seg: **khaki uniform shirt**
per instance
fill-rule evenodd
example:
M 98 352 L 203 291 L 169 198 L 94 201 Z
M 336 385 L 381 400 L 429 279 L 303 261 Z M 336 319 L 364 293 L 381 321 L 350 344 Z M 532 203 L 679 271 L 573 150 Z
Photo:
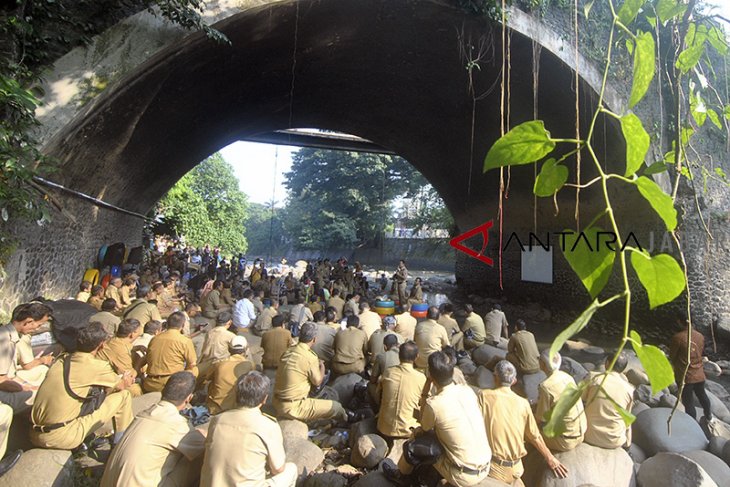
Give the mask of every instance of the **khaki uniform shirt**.
M 94 314 L 89 317 L 89 323 L 95 322 L 99 322 L 103 325 L 105 330 L 113 336 L 115 336 L 121 319 L 113 314 L 107 311 L 101 311 L 101 312 Z
M 283 445 L 283 437 L 280 426 L 274 419 L 261 413 L 260 408 L 237 408 L 212 417 L 205 446 L 206 452 L 200 482 L 200 487 L 230 486 L 253 487 L 265 487 L 270 485 L 267 481 L 267 466 L 271 464 L 280 468 L 285 464 L 286 456 Z
M 122 306 L 121 298 L 119 288 L 109 283 L 105 291 L 105 298 L 110 298 L 114 299 L 119 307 L 123 307 Z
M 360 321 L 359 328 L 364 331 L 369 339 L 372 334 L 376 331 L 381 329 L 382 322 L 380 316 L 376 313 L 370 310 L 364 310 L 359 316 Z
M 400 335 L 406 340 L 412 340 L 414 339 L 416 324 L 417 326 L 417 319 L 412 316 L 407 312 L 403 313 L 395 316 L 396 320 L 396 326 L 394 331 Z
M 296 322 L 300 325 L 308 321 L 314 321 L 313 315 L 310 309 L 303 304 L 297 304 L 291 308 L 290 315 L 290 321 Z
M 91 295 L 90 292 L 86 291 L 81 291 L 77 294 L 75 299 L 82 302 L 87 302 Z
M 212 414 L 216 414 L 236 407 L 236 384 L 239 377 L 255 369 L 254 364 L 246 359 L 246 355 L 234 354 L 228 358 L 216 363 L 206 372 L 206 376 L 201 379 L 205 380 L 209 379 L 207 406 Z
M 262 365 L 268 368 L 277 368 L 283 354 L 292 344 L 292 337 L 290 331 L 280 327 L 275 327 L 263 334 L 261 342 L 261 347 L 263 348 Z
M 0 327 L 0 374 L 12 378 L 16 375 L 18 359 L 17 354 L 17 347 L 20 340 L 20 336 L 14 325 L 11 323 Z
M 372 381 L 377 381 L 380 376 L 389 368 L 400 364 L 399 352 L 398 349 L 390 349 L 382 352 L 376 356 L 371 372 L 371 377 Z
M 404 363 L 387 369 L 383 373 L 378 388 L 380 398 L 380 408 L 378 417 L 377 428 L 379 432 L 387 436 L 405 438 L 411 436 L 411 429 L 419 426 L 419 403 L 426 380 L 425 375 L 415 370 L 412 363 Z
M 345 364 L 351 364 L 361 360 L 365 360 L 368 354 L 368 340 L 365 332 L 357 328 L 349 327 L 336 333 L 334 344 L 334 354 L 333 361 Z
M 319 384 L 322 380 L 318 357 L 307 344 L 299 343 L 286 351 L 282 357 L 276 373 L 275 388 L 274 394 L 276 399 L 283 401 L 296 401 L 307 398 L 312 384 Z
M 232 295 L 232 291 L 230 288 L 226 288 L 224 287 L 222 291 L 220 293 L 220 298 L 222 305 L 226 306 L 232 306 L 235 304 L 235 300 L 234 300 Z
M 124 286 L 119 287 L 120 306 L 125 307 L 130 305 L 133 301 L 133 300 L 130 296 L 130 288 Z
M 455 485 L 465 485 L 460 480 L 464 476 L 458 467 L 465 467 L 472 470 L 480 470 L 488 468 L 492 455 L 477 397 L 469 386 L 449 384 L 434 396 L 427 399 L 421 415 L 421 425 L 424 431 L 434 430 L 443 448 L 443 454 L 435 466 L 445 479 Z
M 171 329 L 163 332 L 153 338 L 149 344 L 147 354 L 147 377 L 144 383 L 144 387 L 146 391 L 162 389 L 167 377 L 178 371 L 188 370 L 197 376 L 197 358 L 192 340 L 182 335 L 179 330 Z
M 262 332 L 266 332 L 272 328 L 272 318 L 278 314 L 277 310 L 272 307 L 268 307 L 263 310 L 259 315 L 256 320 L 254 327 L 257 331 Z
M 114 337 L 105 343 L 103 348 L 97 355 L 98 359 L 106 360 L 118 374 L 133 370 L 132 357 L 131 358 L 132 343 L 126 338 Z
M 95 385 L 109 388 L 113 388 L 120 382 L 120 378 L 107 361 L 94 357 L 91 353 L 75 352 L 56 361 L 50 368 L 43 383 L 39 387 L 31 412 L 32 422 L 36 425 L 48 425 L 70 421 L 78 418 L 82 407 L 82 402 L 73 398 L 66 393 L 63 375 L 63 361 L 71 360 L 69 379 L 69 385 L 73 392 L 82 397 L 88 396 L 90 387 Z
M 447 331 L 447 336 L 451 337 L 456 333 L 460 332 L 459 327 L 455 319 L 450 316 L 445 314 L 441 314 L 437 322 L 439 324 Z
M 340 320 L 343 316 L 345 302 L 340 296 L 336 296 L 330 298 L 327 302 L 327 306 L 331 306 L 331 307 L 335 308 L 336 314 L 336 320 Z
M 220 291 L 216 290 L 211 290 L 204 298 L 201 304 L 201 308 L 203 313 L 214 313 L 220 309 L 221 307 Z
M 359 304 L 352 299 L 350 299 L 350 300 L 346 302 L 343 312 L 343 317 L 344 315 L 344 310 L 350 309 L 349 310 L 353 312 L 352 313 L 353 315 L 358 316 L 359 314 Z
M 101 311 L 101 307 L 104 300 L 104 297 L 92 296 L 88 299 L 87 303 L 94 307 L 97 311 Z
M 464 332 L 471 330 L 473 334 L 473 338 L 472 341 L 478 343 L 484 343 L 486 335 L 485 325 L 481 317 L 477 313 L 471 312 L 466 318 L 464 326 Z
M 319 302 L 310 302 L 307 306 L 313 316 L 316 312 L 320 311 L 324 311 L 324 309 L 321 303 Z
M 171 291 L 166 289 L 157 297 L 157 305 L 160 315 L 166 317 L 178 310 L 180 306 L 179 302 L 175 302 L 173 299 L 173 295 Z
M 568 374 L 560 370 L 555 371 L 545 380 L 538 387 L 538 401 L 535 415 L 538 422 L 548 422 L 544 415 L 552 409 L 565 389 L 570 385 L 577 387 L 574 379 Z M 566 430 L 561 436 L 572 439 L 577 438 L 582 438 L 587 428 L 587 422 L 582 401 L 578 400 L 576 404 L 568 411 L 564 418 Z
M 229 346 L 230 342 L 236 335 L 228 330 L 225 326 L 216 326 L 207 332 L 200 356 L 199 362 L 213 362 L 230 357 Z
M 312 348 L 319 358 L 327 363 L 331 362 L 331 361 L 334 356 L 334 341 L 336 333 L 340 329 L 338 324 L 336 329 L 327 324 L 323 324 L 317 323 L 317 335 L 316 342 Z
M 252 298 L 251 301 L 254 307 L 254 309 L 257 315 L 261 314 L 264 310 L 264 306 L 262 302 L 259 298 Z
M 137 319 L 143 327 L 151 321 L 162 321 L 162 318 L 156 305 L 149 303 L 143 299 L 137 299 L 128 307 L 124 314 L 124 319 Z
M 631 441 L 631 428 L 626 426 L 623 420 L 616 410 L 610 398 L 627 411 L 632 410 L 634 389 L 618 372 L 610 372 L 603 383 L 605 394 L 600 391 L 599 386 L 603 379 L 603 375 L 592 373 L 589 379 L 591 383 L 583 394 L 583 400 L 585 404 L 585 413 L 587 421 L 587 430 L 584 438 L 585 442 L 598 447 L 610 449 L 630 445 Z
M 514 333 L 510 338 L 508 345 L 508 355 L 507 359 L 513 363 L 519 372 L 524 373 L 529 373 L 539 371 L 539 351 L 534 336 L 530 331 L 522 330 Z
M 536 442 L 541 436 L 540 432 L 528 401 L 514 393 L 509 387 L 499 387 L 495 389 L 480 391 L 479 401 L 487 433 L 494 458 L 506 461 L 517 461 L 526 455 L 525 441 Z
M 493 309 L 485 315 L 484 319 L 486 335 L 486 343 L 495 344 L 499 343 L 504 328 L 509 326 L 508 325 L 505 314 L 500 310 Z
M 101 487 L 144 487 L 165 485 L 164 480 L 175 471 L 179 461 L 184 457 L 189 460 L 193 460 L 201 455 L 205 449 L 205 437 L 190 426 L 185 418 L 180 415 L 176 406 L 166 401 L 162 401 L 139 413 L 126 431 L 120 442 L 115 446 L 107 463 L 101 482 Z
M 384 344 L 384 338 L 388 335 L 396 335 L 398 346 L 404 342 L 402 338 L 394 332 L 381 329 L 374 332 L 369 338 L 368 343 L 369 357 L 370 363 L 374 363 L 377 356 L 385 351 Z
M 415 341 L 418 347 L 418 355 L 415 364 L 417 368 L 427 368 L 428 364 L 428 358 L 431 353 L 442 350 L 442 348 L 450 345 L 449 338 L 445 329 L 433 320 L 425 320 L 417 325 L 415 332 Z

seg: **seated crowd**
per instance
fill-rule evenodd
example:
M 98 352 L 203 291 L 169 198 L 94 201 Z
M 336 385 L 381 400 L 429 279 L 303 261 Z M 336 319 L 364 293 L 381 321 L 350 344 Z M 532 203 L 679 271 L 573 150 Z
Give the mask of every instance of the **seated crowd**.
M 376 296 L 388 296 L 387 281 L 371 290 L 358 264 L 352 270 L 342 258 L 333 267 L 327 259 L 308 266 L 302 278 L 268 276 L 263 264 L 255 263 L 248 275 L 236 268 L 210 274 L 196 285 L 186 266 L 171 265 L 146 268 L 141 274 L 112 279 L 106 289 L 84 283 L 78 296 L 98 310 L 78 333 L 75 349 L 55 358 L 50 355 L 33 356 L 29 335 L 52 317 L 52 308 L 39 302 L 23 304 L 14 309 L 11 323 L 0 329 L 0 423 L 0 453 L 4 454 L 8 425 L 15 414 L 30 413 L 32 443 L 40 448 L 83 449 L 105 423 L 113 424 L 112 449 L 102 481 L 102 486 L 197 485 L 295 485 L 297 468 L 286 460 L 281 429 L 274 418 L 306 422 L 327 421 L 341 425 L 361 420 L 365 412 L 320 395 L 330 376 L 360 374 L 365 385 L 363 396 L 376 416 L 378 433 L 390 443 L 434 432 L 442 451 L 431 468 L 412 464 L 405 456 L 396 464 L 386 460 L 382 469 L 392 481 L 406 485 L 411 476 L 437 475 L 456 487 L 476 485 L 488 476 L 511 485 L 520 485 L 528 446 L 537 450 L 558 478 L 568 473 L 552 452 L 568 451 L 585 442 L 604 448 L 627 447 L 631 441 L 630 431 L 613 404 L 631 410 L 634 390 L 621 374 L 628 360 L 621 354 L 610 373 L 590 375 L 583 397 L 566 413 L 564 432 L 551 438 L 542 434 L 547 415 L 565 388 L 577 386 L 571 376 L 560 370 L 561 354 L 541 353 L 524 320 L 517 320 L 512 335 L 505 315 L 497 303 L 482 317 L 469 305 L 428 307 L 425 319 L 417 319 L 410 314 L 411 305 L 424 300 L 419 280 L 392 315 L 382 317 L 370 309 Z M 457 365 L 484 344 L 504 352 L 485 365 L 495 375 L 493 389 L 471 387 Z M 519 386 L 522 377 L 542 370 L 545 374 L 535 405 L 528 402 Z M 180 412 L 192 405 L 208 408 L 212 421 L 194 428 Z M 161 392 L 160 402 L 134 416 L 131 398 L 150 392 Z M 0 464 L 0 474 L 18 458 L 14 452 Z M 404 292 L 396 278 L 390 291 L 394 299 Z M 407 278 L 403 261 L 396 275 Z M 248 346 L 260 338 L 260 349 Z M 161 267 L 181 269 L 162 273 Z

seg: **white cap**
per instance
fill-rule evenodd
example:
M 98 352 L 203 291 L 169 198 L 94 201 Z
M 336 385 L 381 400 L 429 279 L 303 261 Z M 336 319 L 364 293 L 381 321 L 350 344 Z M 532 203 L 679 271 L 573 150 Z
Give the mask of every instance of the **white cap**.
M 247 348 L 248 344 L 246 338 L 242 336 L 237 335 L 230 340 L 229 347 L 232 349 L 243 349 Z

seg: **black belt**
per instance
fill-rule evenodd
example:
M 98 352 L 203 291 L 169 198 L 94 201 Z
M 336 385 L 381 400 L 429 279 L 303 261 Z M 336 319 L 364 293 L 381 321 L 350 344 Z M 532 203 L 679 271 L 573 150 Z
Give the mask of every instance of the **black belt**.
M 461 466 L 459 469 L 462 473 L 465 473 L 469 475 L 478 475 L 484 472 L 488 469 L 488 465 L 477 470 L 466 467 Z
M 146 377 L 148 378 L 152 378 L 152 379 L 168 377 L 172 375 L 172 374 L 157 375 L 147 374 Z
M 503 460 L 493 456 L 491 460 L 492 463 L 494 463 L 499 466 L 504 467 L 512 467 L 516 465 L 521 462 L 521 459 L 513 460 Z
M 58 423 L 47 425 L 33 425 L 32 428 L 34 431 L 42 433 L 47 433 L 57 429 L 59 429 L 71 423 L 71 421 L 65 421 L 67 422 Z

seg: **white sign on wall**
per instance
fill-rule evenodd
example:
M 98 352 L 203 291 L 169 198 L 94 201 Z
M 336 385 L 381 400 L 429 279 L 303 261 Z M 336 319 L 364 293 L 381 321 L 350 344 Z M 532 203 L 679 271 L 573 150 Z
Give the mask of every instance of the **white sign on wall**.
M 552 247 L 547 250 L 540 246 L 536 245 L 530 250 L 524 249 L 521 254 L 521 277 L 522 281 L 545 283 L 553 284 L 553 256 Z

